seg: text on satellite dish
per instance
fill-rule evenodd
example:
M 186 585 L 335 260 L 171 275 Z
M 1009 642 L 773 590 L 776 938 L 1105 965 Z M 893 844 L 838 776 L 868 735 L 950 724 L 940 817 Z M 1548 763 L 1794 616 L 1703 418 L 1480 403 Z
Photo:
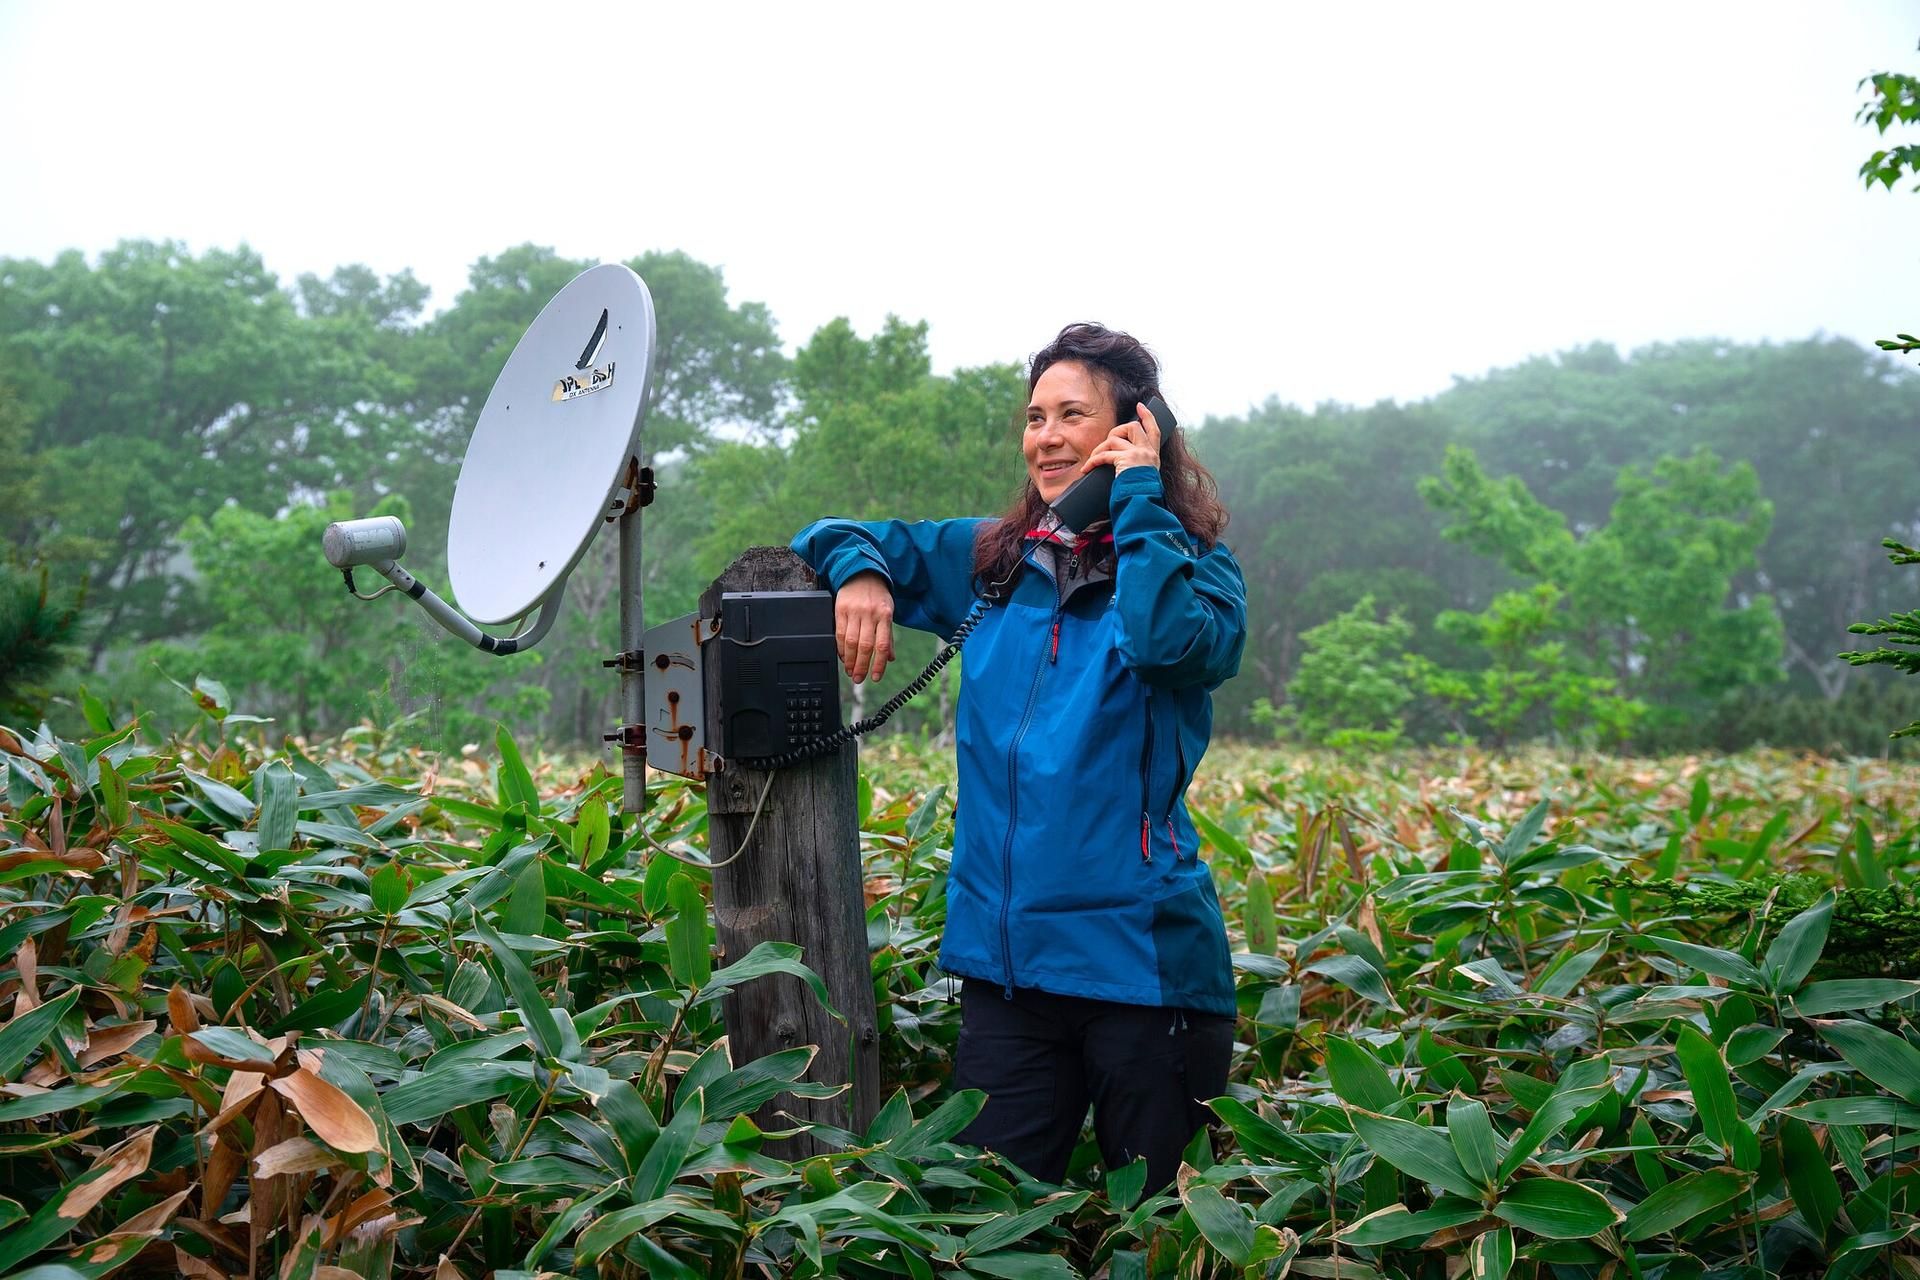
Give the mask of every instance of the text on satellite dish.
M 555 383 L 552 395 L 553 402 L 567 401 L 603 390 L 612 385 L 614 380 L 616 361 L 609 361 L 603 368 L 597 367 L 576 375 L 570 374 L 562 377 Z

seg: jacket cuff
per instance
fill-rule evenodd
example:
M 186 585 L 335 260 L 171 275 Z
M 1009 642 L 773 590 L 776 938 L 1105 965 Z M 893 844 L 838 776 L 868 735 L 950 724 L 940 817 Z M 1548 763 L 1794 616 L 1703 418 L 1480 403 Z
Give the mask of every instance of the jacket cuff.
M 1124 497 L 1142 496 L 1160 499 L 1164 494 L 1160 468 L 1152 466 L 1136 466 L 1117 473 L 1111 493 L 1110 507 Z
M 851 555 L 836 558 L 827 566 L 829 579 L 833 590 L 837 592 L 854 577 L 865 572 L 877 572 L 892 588 L 893 580 L 883 561 L 874 556 L 856 553 Z

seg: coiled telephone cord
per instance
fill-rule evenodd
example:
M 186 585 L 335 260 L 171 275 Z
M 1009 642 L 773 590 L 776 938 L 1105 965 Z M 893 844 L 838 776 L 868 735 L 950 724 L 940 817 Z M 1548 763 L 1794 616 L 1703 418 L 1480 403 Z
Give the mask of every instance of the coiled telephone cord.
M 777 770 L 833 753 L 857 737 L 877 729 L 910 700 L 926 689 L 941 670 L 957 655 L 971 633 L 992 606 L 992 599 L 978 599 L 944 646 L 918 676 L 885 703 L 872 715 L 846 726 L 825 737 L 775 756 L 756 758 L 741 758 L 735 761 L 745 767 L 763 770 Z

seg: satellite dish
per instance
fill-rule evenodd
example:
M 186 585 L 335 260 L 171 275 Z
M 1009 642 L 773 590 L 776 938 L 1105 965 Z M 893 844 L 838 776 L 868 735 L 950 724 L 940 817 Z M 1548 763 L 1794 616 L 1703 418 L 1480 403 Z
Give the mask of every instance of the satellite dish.
M 564 581 L 600 528 L 635 446 L 650 376 L 656 332 L 653 302 L 642 279 L 625 265 L 607 264 L 584 271 L 555 295 L 516 344 L 484 404 L 457 480 L 448 529 L 448 570 L 455 597 L 464 612 L 481 623 L 501 623 L 525 614 Z
M 448 532 L 449 573 L 462 611 L 427 588 L 397 563 L 406 548 L 406 530 L 391 516 L 336 522 L 324 531 L 323 551 L 357 597 L 352 569 L 368 566 L 418 603 L 447 630 L 489 654 L 522 653 L 546 635 L 558 613 L 568 576 L 611 509 L 630 518 L 651 494 L 650 475 L 633 467 L 656 339 L 652 299 L 643 281 L 625 265 L 607 264 L 584 271 L 556 294 L 517 343 L 487 398 L 457 479 Z M 521 617 L 538 604 L 539 617 L 514 636 L 493 636 L 478 627 Z M 621 519 L 622 555 L 638 559 L 637 521 Z M 634 490 L 616 504 L 615 494 L 625 486 Z
M 397 563 L 406 550 L 406 532 L 398 518 L 381 517 L 335 522 L 323 532 L 323 552 L 355 597 L 372 600 L 393 590 L 406 594 L 455 637 L 497 657 L 527 651 L 548 634 L 560 611 L 567 577 L 605 520 L 619 526 L 620 651 L 603 665 L 619 668 L 623 725 L 611 736 L 623 750 L 623 807 L 632 812 L 643 806 L 645 784 L 640 511 L 653 496 L 651 472 L 638 466 L 638 443 L 656 339 L 654 303 L 643 281 L 625 265 L 609 264 L 583 271 L 550 300 L 511 352 L 482 409 L 457 479 L 448 530 L 448 565 L 458 609 Z M 365 566 L 387 579 L 389 586 L 364 596 L 355 585 L 354 568 Z M 479 627 L 521 617 L 538 605 L 539 615 L 512 635 L 493 635 Z

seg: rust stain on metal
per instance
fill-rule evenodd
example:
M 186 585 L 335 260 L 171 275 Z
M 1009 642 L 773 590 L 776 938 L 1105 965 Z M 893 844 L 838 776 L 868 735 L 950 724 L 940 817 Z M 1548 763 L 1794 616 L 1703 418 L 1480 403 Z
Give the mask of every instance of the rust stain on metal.
M 666 728 L 654 730 L 678 746 L 680 761 L 679 773 L 683 776 L 704 777 L 706 752 L 702 748 L 699 758 L 700 770 L 693 772 L 694 759 L 691 753 L 691 742 L 695 735 L 695 726 L 682 721 L 680 713 L 681 695 L 678 690 L 669 690 L 666 695 L 669 723 Z
M 623 518 L 635 514 L 643 504 L 631 499 L 637 497 L 641 486 L 641 470 L 637 456 L 629 455 L 628 467 L 622 483 L 630 495 L 622 513 Z

